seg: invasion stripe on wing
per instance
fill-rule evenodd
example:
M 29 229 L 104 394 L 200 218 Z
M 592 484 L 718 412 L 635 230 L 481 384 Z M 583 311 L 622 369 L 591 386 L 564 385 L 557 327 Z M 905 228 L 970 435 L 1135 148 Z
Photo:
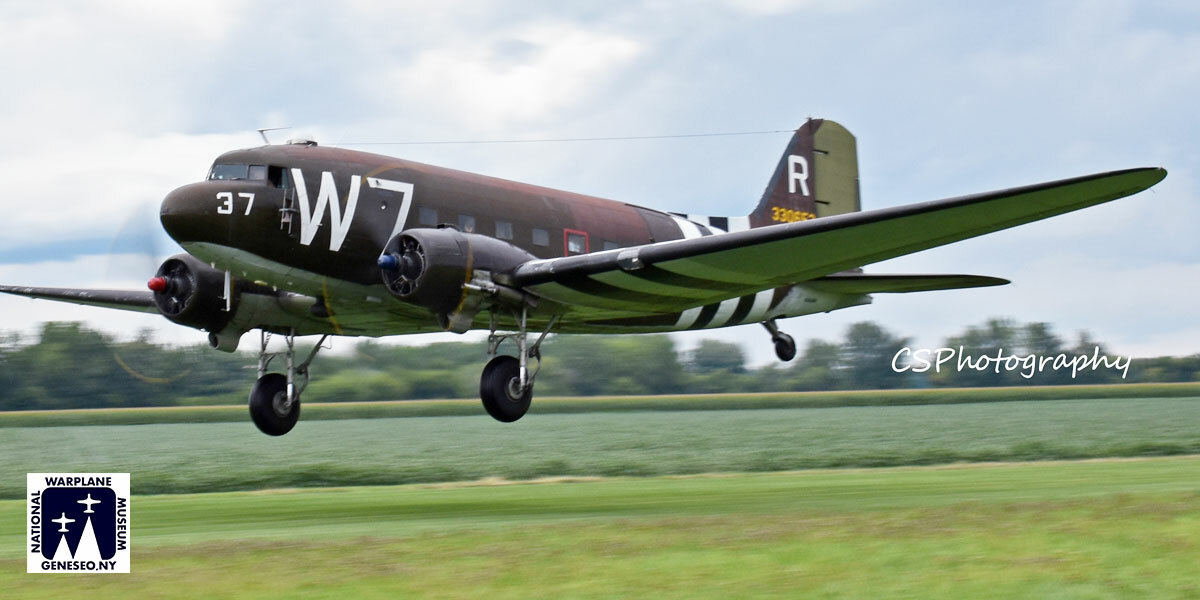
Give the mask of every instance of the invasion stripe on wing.
M 760 294 L 744 296 L 739 299 L 736 309 L 727 321 L 728 324 L 740 323 L 744 321 L 749 314 L 756 300 L 761 293 Z
M 732 317 L 737 307 L 740 302 L 740 298 L 731 298 L 720 303 L 717 311 L 709 323 L 709 327 L 720 327 L 730 323 Z
M 715 328 L 750 323 L 761 322 L 769 311 L 786 297 L 788 288 L 765 289 L 758 293 L 690 309 L 682 313 L 676 324 L 676 329 L 694 329 Z
M 768 311 L 773 305 L 773 301 L 775 294 L 775 290 L 763 290 L 753 296 L 754 300 L 749 312 L 744 318 L 744 322 L 757 322 L 762 321 Z
M 594 306 L 613 307 L 617 303 L 626 308 L 636 308 L 632 304 L 645 304 L 644 308 L 686 306 L 692 298 L 697 301 L 714 297 L 728 297 L 745 289 L 747 285 L 741 282 L 724 282 L 688 276 L 661 269 L 654 265 L 648 265 L 640 269 L 628 272 L 614 271 L 588 276 L 579 275 L 537 285 L 533 288 L 540 294 L 562 301 L 561 290 L 571 290 L 573 297 L 581 293 L 589 298 L 572 298 L 571 300 Z M 732 314 L 732 307 L 728 316 Z
M 695 323 L 703 307 L 696 307 L 683 311 L 680 315 L 679 319 L 676 323 L 676 329 L 688 329 Z
M 719 309 L 720 304 L 711 304 L 703 307 L 697 319 L 688 329 L 706 329 Z
M 703 237 L 704 233 L 700 230 L 700 225 L 687 219 L 672 215 L 672 218 L 680 229 L 684 239 L 691 239 Z
M 742 231 L 750 229 L 749 216 L 735 217 L 722 217 L 672 213 L 673 215 L 684 218 L 689 221 L 711 229 L 715 233 L 721 233 Z
M 648 265 L 635 271 L 623 272 L 629 276 L 669 286 L 718 291 L 728 291 L 740 287 L 740 284 L 732 283 L 694 277 L 666 270 L 653 265 Z
M 624 289 L 586 276 L 577 276 L 561 279 L 554 283 L 563 287 L 607 301 L 639 302 L 646 303 L 679 304 L 679 297 L 674 295 L 665 295 Z
M 684 310 L 676 315 L 670 314 L 650 315 L 642 317 L 627 317 L 589 321 L 593 325 L 607 325 L 619 327 L 668 327 L 675 330 L 693 330 L 731 326 L 761 322 L 776 299 L 786 296 L 787 288 L 763 290 L 757 293 Z
M 661 295 L 671 295 L 683 298 L 690 298 L 707 299 L 713 296 L 714 292 L 729 291 L 730 287 L 718 287 L 708 282 L 703 285 L 688 285 L 682 281 L 670 281 L 663 277 L 643 277 L 640 272 L 634 273 L 618 272 L 599 273 L 589 276 L 594 280 L 634 292 Z

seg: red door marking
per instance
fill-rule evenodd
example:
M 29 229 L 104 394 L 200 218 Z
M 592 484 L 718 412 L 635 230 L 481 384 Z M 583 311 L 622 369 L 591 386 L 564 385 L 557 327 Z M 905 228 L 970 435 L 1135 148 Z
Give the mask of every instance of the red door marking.
M 569 250 L 569 235 L 574 234 L 582 236 L 584 240 L 584 253 L 588 253 L 590 250 L 589 246 L 590 246 L 589 238 L 587 232 L 564 228 L 564 234 L 563 238 L 564 248 L 564 256 L 567 256 L 571 254 Z

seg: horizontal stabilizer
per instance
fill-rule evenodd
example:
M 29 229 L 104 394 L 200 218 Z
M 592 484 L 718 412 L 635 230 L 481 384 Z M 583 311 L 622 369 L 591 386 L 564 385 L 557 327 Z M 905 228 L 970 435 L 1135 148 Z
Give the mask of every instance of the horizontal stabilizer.
M 919 292 L 1005 285 L 1011 282 L 1005 279 L 985 276 L 956 274 L 882 274 L 840 273 L 817 278 L 803 284 L 807 287 L 835 293 L 850 294 L 896 293 Z
M 11 286 L 0 285 L 0 292 L 40 299 L 54 300 L 78 304 L 157 314 L 160 314 L 155 304 L 152 291 L 142 291 L 62 288 Z

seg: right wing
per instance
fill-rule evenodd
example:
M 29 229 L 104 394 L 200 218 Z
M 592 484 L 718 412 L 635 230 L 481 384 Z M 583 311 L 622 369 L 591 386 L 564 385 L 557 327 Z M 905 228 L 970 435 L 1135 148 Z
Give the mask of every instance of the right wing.
M 620 311 L 673 312 L 782 286 L 800 283 L 885 260 L 1077 210 L 1140 192 L 1166 177 L 1164 168 L 1141 168 L 1092 175 L 1004 190 L 864 212 L 858 212 L 698 238 L 668 241 L 577 256 L 530 261 L 517 267 L 512 282 L 544 298 L 567 305 Z
M 156 314 L 161 314 L 155 304 L 152 291 L 135 291 L 91 289 L 34 287 L 0 285 L 0 292 L 40 299 L 45 299 L 108 308 Z

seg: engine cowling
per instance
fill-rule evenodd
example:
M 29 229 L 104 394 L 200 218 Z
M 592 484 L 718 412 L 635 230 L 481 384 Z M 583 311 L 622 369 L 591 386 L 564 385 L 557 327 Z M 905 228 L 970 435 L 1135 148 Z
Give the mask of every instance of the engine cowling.
M 235 311 L 226 309 L 224 273 L 186 254 L 180 254 L 167 259 L 160 266 L 150 284 L 158 311 L 174 323 L 212 332 L 222 331 L 231 320 Z M 231 308 L 236 308 L 237 294 L 231 302 Z
M 532 254 L 504 241 L 477 234 L 461 232 L 451 227 L 411 229 L 398 234 L 390 240 L 379 259 L 383 281 L 391 293 L 401 299 L 429 309 L 445 324 L 450 315 L 461 309 L 469 289 L 465 284 L 471 283 L 478 273 L 486 271 L 488 283 L 500 281 L 520 264 L 535 258 Z

